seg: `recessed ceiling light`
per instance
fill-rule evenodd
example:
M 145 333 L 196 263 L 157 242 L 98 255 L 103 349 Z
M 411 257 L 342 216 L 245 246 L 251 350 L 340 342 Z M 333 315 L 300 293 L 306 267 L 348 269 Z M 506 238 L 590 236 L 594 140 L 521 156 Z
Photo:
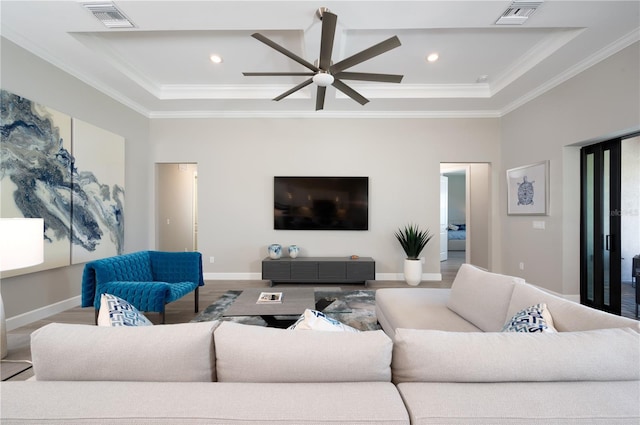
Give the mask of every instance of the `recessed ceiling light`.
M 214 63 L 218 64 L 223 62 L 223 60 L 221 56 L 215 54 L 210 56 L 210 60 Z
M 434 62 L 438 60 L 439 58 L 439 57 L 438 53 L 432 53 L 428 55 L 426 59 L 427 59 L 428 62 Z
M 478 77 L 476 81 L 478 83 L 483 83 L 487 82 L 487 81 L 489 77 L 488 75 L 482 75 Z

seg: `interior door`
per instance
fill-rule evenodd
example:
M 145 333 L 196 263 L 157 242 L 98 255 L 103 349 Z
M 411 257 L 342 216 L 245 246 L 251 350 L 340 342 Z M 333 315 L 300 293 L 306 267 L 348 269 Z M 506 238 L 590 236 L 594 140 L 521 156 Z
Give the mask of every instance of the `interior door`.
M 586 305 L 619 315 L 621 311 L 621 278 L 620 217 L 621 169 L 620 138 L 581 148 L 581 302 Z
M 448 258 L 448 187 L 448 177 L 440 175 L 440 180 L 440 261 L 446 261 Z

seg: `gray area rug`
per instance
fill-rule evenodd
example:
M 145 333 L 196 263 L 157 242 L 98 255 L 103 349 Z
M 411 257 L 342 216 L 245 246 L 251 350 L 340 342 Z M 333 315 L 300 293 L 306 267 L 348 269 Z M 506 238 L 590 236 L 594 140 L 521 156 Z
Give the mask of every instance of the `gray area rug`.
M 316 310 L 322 311 L 328 316 L 354 328 L 365 331 L 381 329 L 377 322 L 375 311 L 375 290 L 367 290 L 339 291 L 335 290 L 315 290 Z M 266 323 L 260 316 L 221 317 L 224 312 L 242 292 L 238 290 L 229 290 L 216 301 L 210 305 L 190 322 L 200 322 L 216 320 L 226 320 L 244 324 L 266 326 Z

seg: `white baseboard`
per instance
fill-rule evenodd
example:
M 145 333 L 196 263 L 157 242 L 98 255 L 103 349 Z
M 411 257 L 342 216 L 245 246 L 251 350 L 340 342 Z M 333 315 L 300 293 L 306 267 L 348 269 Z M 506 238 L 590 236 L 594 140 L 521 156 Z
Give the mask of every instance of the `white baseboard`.
M 399 281 L 404 281 L 404 273 L 376 273 L 376 280 Z M 421 280 L 424 281 L 441 281 L 443 276 L 439 273 L 423 273 Z
M 203 273 L 204 280 L 262 280 L 261 273 Z
M 80 306 L 81 302 L 81 296 L 78 296 L 65 300 L 28 312 L 6 319 L 6 327 L 7 331 L 10 331 L 48 317 L 52 315 L 57 314 L 72 308 Z
M 203 276 L 205 280 L 262 280 L 261 273 L 204 273 Z M 376 273 L 376 280 L 399 281 L 404 281 L 404 277 L 403 273 Z M 443 276 L 439 273 L 423 273 L 422 278 L 423 281 L 441 281 Z

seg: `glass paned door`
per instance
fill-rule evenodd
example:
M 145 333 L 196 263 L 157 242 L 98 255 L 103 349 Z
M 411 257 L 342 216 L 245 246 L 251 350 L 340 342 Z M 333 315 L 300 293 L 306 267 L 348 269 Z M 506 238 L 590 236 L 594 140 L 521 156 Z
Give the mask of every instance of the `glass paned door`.
M 581 157 L 581 191 L 582 195 L 581 238 L 581 303 L 620 315 L 620 213 L 620 138 L 582 148 Z

